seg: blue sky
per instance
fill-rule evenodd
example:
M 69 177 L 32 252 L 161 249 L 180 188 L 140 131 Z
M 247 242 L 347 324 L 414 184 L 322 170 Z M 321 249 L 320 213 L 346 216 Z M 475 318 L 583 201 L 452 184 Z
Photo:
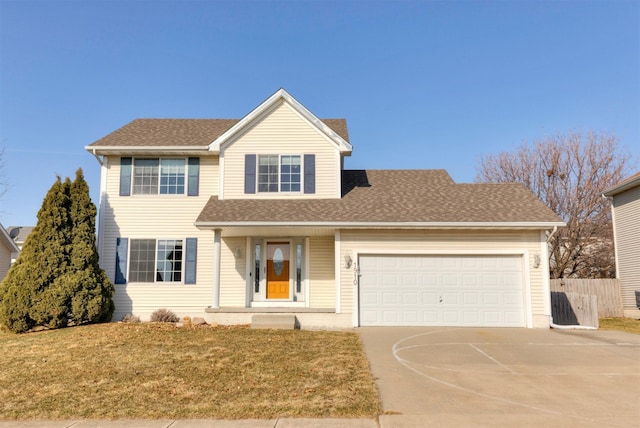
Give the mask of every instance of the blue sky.
M 0 170 L 11 186 L 0 200 L 0 222 L 4 225 L 34 225 L 42 200 L 57 175 L 73 177 L 77 168 L 83 168 L 94 202 L 98 202 L 99 164 L 83 147 L 138 117 L 183 118 L 241 118 L 282 86 L 320 118 L 346 117 L 354 151 L 345 168 L 391 169 L 446 168 L 456 182 L 473 182 L 480 155 L 505 151 L 557 132 L 577 130 L 615 133 L 636 158 L 640 158 L 640 1 L 634 1 L 258 1 L 0 1 L 0 148 L 4 148 L 4 164 Z

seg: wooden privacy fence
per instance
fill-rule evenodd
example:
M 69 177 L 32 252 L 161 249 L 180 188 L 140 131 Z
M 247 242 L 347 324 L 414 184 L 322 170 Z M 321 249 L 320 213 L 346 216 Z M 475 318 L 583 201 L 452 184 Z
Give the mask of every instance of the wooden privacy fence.
M 585 322 L 587 318 L 624 317 L 620 287 L 618 279 L 552 279 L 550 283 L 552 303 L 552 315 L 556 324 L 569 324 L 569 321 L 580 321 L 577 317 L 578 313 Z M 591 311 L 595 312 L 591 316 L 587 313 Z

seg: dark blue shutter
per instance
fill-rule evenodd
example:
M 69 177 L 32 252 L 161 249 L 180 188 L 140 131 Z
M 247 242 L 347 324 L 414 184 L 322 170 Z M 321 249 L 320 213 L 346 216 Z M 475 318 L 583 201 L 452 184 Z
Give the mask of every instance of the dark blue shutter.
M 199 196 L 199 158 L 193 158 L 189 157 L 188 160 L 188 187 L 187 196 Z
M 122 157 L 120 160 L 120 196 L 130 196 L 131 192 L 131 181 L 132 157 Z
M 309 194 L 315 193 L 315 154 L 304 154 L 304 193 Z
M 256 194 L 256 154 L 245 154 L 245 184 L 244 188 L 245 194 Z
M 115 284 L 127 284 L 126 276 L 127 268 L 128 244 L 128 238 L 117 238 L 116 249 L 116 265 L 115 280 Z
M 187 238 L 186 241 L 185 273 L 185 277 L 184 284 L 196 284 L 197 250 L 197 238 Z

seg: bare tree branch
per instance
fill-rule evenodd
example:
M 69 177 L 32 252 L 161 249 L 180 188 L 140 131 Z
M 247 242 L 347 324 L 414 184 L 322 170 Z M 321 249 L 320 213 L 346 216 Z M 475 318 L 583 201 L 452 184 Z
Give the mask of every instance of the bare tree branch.
M 496 155 L 482 156 L 477 173 L 476 182 L 517 182 L 522 183 L 564 220 L 568 225 L 550 238 L 550 273 L 552 278 L 573 277 L 594 278 L 615 276 L 615 265 L 613 251 L 611 217 L 609 204 L 602 196 L 602 192 L 616 184 L 628 173 L 633 161 L 629 153 L 620 146 L 619 141 L 614 134 L 597 134 L 591 131 L 584 135 L 580 131 L 546 137 L 530 145 L 525 143 L 512 152 L 503 152 Z

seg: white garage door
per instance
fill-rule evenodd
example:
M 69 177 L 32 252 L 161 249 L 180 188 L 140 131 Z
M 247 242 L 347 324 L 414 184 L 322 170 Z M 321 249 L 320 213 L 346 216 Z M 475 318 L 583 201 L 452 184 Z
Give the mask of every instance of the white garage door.
M 497 326 L 524 327 L 525 323 L 521 256 L 446 256 L 366 255 L 359 258 L 360 269 L 359 296 L 359 321 L 361 326 Z

